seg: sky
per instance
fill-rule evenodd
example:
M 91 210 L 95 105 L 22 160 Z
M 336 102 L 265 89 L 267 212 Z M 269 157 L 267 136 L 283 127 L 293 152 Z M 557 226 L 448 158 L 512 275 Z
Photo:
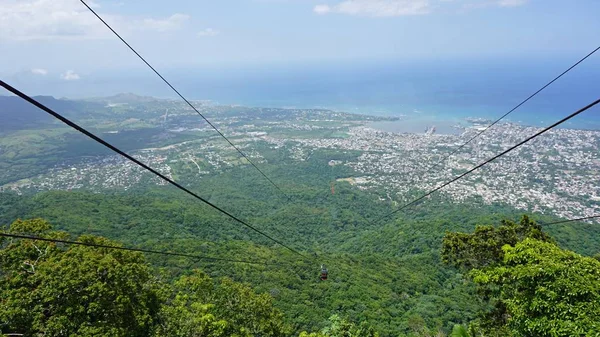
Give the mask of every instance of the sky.
M 220 1 L 94 0 L 87 3 L 95 10 L 158 69 L 168 72 L 209 70 L 214 74 L 224 74 L 251 69 L 281 69 L 287 67 L 342 65 L 348 66 L 391 61 L 408 64 L 427 62 L 442 64 L 465 60 L 545 60 L 579 57 L 595 48 L 598 43 L 600 1 L 594 0 L 231 0 Z M 34 83 L 70 83 L 73 88 L 80 82 L 92 79 L 103 82 L 102 74 L 142 73 L 144 65 L 77 0 L 0 0 L 0 77 L 27 84 L 38 93 L 43 90 Z

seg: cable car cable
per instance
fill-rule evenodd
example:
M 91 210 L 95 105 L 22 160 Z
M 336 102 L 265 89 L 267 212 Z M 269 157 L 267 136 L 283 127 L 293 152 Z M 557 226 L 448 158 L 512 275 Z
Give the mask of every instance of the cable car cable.
M 205 199 L 145 164 L 107 142 L 75 123 L 32 98 L 1 80 L 0 85 L 9 91 L 58 119 L 78 131 L 122 156 L 174 186 L 213 208 L 246 227 L 257 233 L 282 246 L 294 253 L 306 259 L 306 256 L 248 223 L 240 219 Z
M 600 50 L 600 46 L 599 46 L 589 53 L 572 65 L 535 92 L 528 97 L 492 123 L 472 137 L 438 162 L 433 165 L 426 170 L 426 172 L 430 172 L 460 150 L 465 146 L 502 120 L 524 104 L 530 100 L 563 76 L 595 53 Z M 394 214 L 390 213 L 379 218 L 374 221 L 370 222 L 370 224 L 375 223 L 384 218 L 392 214 Z
M 524 144 L 532 140 L 555 127 L 567 121 L 583 112 L 600 103 L 600 99 L 599 99 L 576 111 L 564 118 L 547 127 L 533 135 L 504 151 L 481 163 L 469 170 L 435 188 L 421 196 L 395 210 L 378 218 L 371 223 L 375 223 L 396 213 L 414 204 L 436 192 L 449 185 L 459 180 L 485 165 L 499 158 Z
M 465 146 L 502 120 L 513 112 L 538 94 L 563 76 L 599 50 L 600 50 L 600 45 L 598 47 L 589 53 L 549 82 L 528 97 L 506 113 L 468 140 L 428 169 L 427 172 L 429 172 L 444 162 L 453 155 L 459 151 Z
M 258 261 L 246 260 L 231 259 L 199 255 L 182 253 L 144 249 L 138 248 L 113 246 L 93 243 L 91 243 L 59 239 L 54 239 L 28 235 L 4 233 L 0 232 L 0 236 L 4 237 L 29 240 L 34 240 L 50 242 L 93 247 L 98 248 L 103 248 L 138 252 L 163 255 L 184 257 L 199 260 L 221 261 L 228 262 L 249 264 L 262 265 L 280 265 L 278 264 Z
M 572 222 L 585 220 L 597 218 L 600 218 L 600 215 L 594 215 L 596 216 L 591 216 L 578 218 L 567 220 L 558 221 L 554 222 L 547 223 L 543 223 L 537 222 L 541 225 L 545 226 L 557 224 L 566 223 Z
M 244 153 L 235 145 L 211 122 L 189 101 L 168 81 L 143 57 L 101 17 L 83 0 L 79 1 L 90 11 L 132 51 L 136 55 L 166 84 L 189 106 L 201 117 L 232 147 L 254 167 L 267 181 L 284 195 L 289 202 L 292 199 L 276 184 Z

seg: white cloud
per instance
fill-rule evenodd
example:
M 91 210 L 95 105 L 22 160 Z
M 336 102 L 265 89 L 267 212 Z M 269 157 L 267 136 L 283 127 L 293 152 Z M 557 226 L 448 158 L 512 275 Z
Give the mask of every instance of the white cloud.
M 198 31 L 198 36 L 203 37 L 208 37 L 215 36 L 221 33 L 219 31 L 212 28 L 206 28 L 199 32 Z
M 313 7 L 313 12 L 320 15 L 334 13 L 375 17 L 387 17 L 413 15 L 427 14 L 435 10 L 439 10 L 444 7 L 451 6 L 464 9 L 472 9 L 490 7 L 517 7 L 527 4 L 530 0 L 345 0 L 332 5 L 324 4 L 320 4 Z
M 313 10 L 316 13 L 322 15 L 331 12 L 331 7 L 327 5 L 316 5 Z
M 75 80 L 79 80 L 80 78 L 80 76 L 72 70 L 67 70 L 66 72 L 60 75 L 61 79 L 69 81 Z
M 97 3 L 93 1 L 90 0 L 86 0 L 86 3 L 92 8 L 100 8 L 101 6 Z
M 522 6 L 528 3 L 530 0 L 472 0 L 468 1 L 464 0 L 460 2 L 462 2 L 463 8 L 470 9 L 484 8 L 493 7 L 515 7 Z M 450 1 L 446 0 L 444 1 Z M 459 1 L 454 1 L 457 2 Z
M 184 23 L 188 21 L 191 16 L 183 14 L 176 13 L 167 18 L 163 19 L 158 19 L 148 18 L 143 20 L 142 23 L 143 23 L 142 28 L 145 30 L 153 30 L 159 32 L 166 32 L 176 30 L 182 27 Z
M 375 17 L 387 17 L 425 14 L 429 13 L 430 9 L 429 0 L 346 0 L 331 6 L 322 4 L 314 7 L 313 11 L 318 14 L 338 13 L 342 14 L 368 16 Z
M 499 0 L 498 2 L 497 0 L 497 5 L 503 7 L 515 7 L 523 5 L 527 3 L 529 1 L 527 0 Z
M 30 70 L 32 74 L 39 75 L 47 75 L 48 73 L 49 72 L 45 69 L 39 68 L 34 68 Z
M 83 6 L 79 1 L 73 0 L 0 0 L 0 40 L 69 39 L 78 40 L 85 39 L 112 38 L 112 33 Z M 189 19 L 189 15 L 175 14 L 165 18 L 147 18 L 118 15 L 107 13 L 100 13 L 101 16 L 119 32 L 148 31 L 166 32 L 178 29 Z M 89 6 L 95 8 L 100 7 L 97 3 L 90 1 Z
M 102 33 L 101 28 L 88 16 L 87 9 L 76 1 L 60 0 L 3 0 L 0 9 L 0 37 L 8 39 L 19 40 L 62 37 L 63 38 L 72 38 L 84 36 L 96 36 Z

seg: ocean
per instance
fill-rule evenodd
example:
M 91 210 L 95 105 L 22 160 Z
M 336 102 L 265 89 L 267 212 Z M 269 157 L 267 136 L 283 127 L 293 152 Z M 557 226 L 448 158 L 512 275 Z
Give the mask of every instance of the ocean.
M 425 126 L 435 125 L 440 130 L 451 130 L 453 125 L 463 123 L 467 117 L 495 119 L 507 112 L 575 62 L 576 58 L 543 63 L 530 61 L 522 63 L 517 61 L 493 63 L 479 62 L 398 64 L 389 63 L 354 66 L 345 64 L 336 66 L 321 67 L 317 65 L 303 69 L 273 69 L 263 72 L 250 72 L 239 78 L 233 77 L 220 80 L 216 78 L 212 83 L 217 83 L 216 88 L 199 81 L 188 84 L 205 93 L 202 97 L 221 103 L 266 107 L 324 108 L 333 110 L 373 115 L 402 117 L 409 128 L 421 133 Z M 600 97 L 600 61 L 590 59 L 567 74 L 509 115 L 505 120 L 533 126 L 549 125 Z M 564 127 L 600 130 L 600 108 L 594 108 L 566 123 Z
M 449 126 L 462 122 L 468 117 L 495 119 L 508 111 L 574 63 L 579 57 L 563 57 L 549 60 L 540 58 L 516 59 L 398 62 L 334 62 L 303 64 L 282 64 L 266 66 L 193 68 L 161 70 L 166 78 L 189 99 L 210 100 L 215 104 L 230 104 L 260 107 L 309 108 L 321 108 L 347 112 L 383 116 L 396 116 L 413 122 L 416 131 L 421 133 L 424 125 Z M 507 117 L 507 121 L 536 126 L 548 125 L 600 97 L 600 55 L 594 55 Z M 30 92 L 70 97 L 101 96 L 124 92 L 174 98 L 174 94 L 148 70 L 141 68 L 135 71 L 125 70 L 90 73 L 75 83 L 35 83 Z M 600 108 L 593 108 L 568 123 L 564 127 L 600 130 Z

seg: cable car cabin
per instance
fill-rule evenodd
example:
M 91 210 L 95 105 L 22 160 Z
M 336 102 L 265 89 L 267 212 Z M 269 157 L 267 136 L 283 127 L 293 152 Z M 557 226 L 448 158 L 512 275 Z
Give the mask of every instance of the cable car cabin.
M 322 265 L 321 270 L 320 276 L 320 280 L 323 281 L 327 280 L 328 276 L 328 270 L 324 267 L 326 266 Z

